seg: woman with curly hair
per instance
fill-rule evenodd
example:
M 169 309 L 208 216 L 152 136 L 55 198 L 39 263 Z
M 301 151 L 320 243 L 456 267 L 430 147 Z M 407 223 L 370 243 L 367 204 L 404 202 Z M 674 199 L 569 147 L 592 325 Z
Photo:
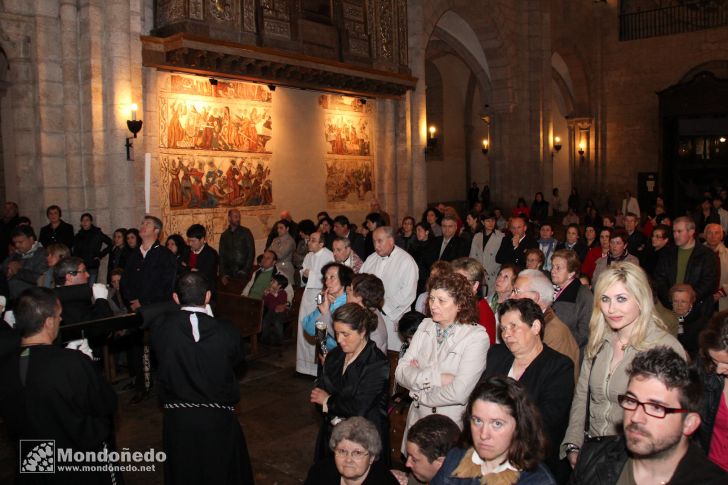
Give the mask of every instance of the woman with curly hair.
M 480 485 L 484 483 L 516 485 L 549 485 L 557 483 L 542 462 L 546 441 L 538 408 L 529 400 L 526 389 L 510 377 L 493 376 L 487 379 L 475 389 L 468 400 L 463 419 L 466 429 L 464 436 L 469 448 L 456 448 L 450 451 L 438 473 L 432 480 L 431 485 Z
M 432 316 L 422 321 L 408 349 L 398 363 L 395 375 L 398 383 L 410 391 L 413 402 L 409 410 L 403 441 L 405 445 L 407 430 L 422 417 L 435 413 L 446 415 L 460 425 L 467 397 L 475 386 L 485 367 L 486 357 L 490 342 L 485 330 L 479 323 L 475 297 L 468 279 L 459 274 L 451 273 L 432 278 L 429 282 L 429 308 Z

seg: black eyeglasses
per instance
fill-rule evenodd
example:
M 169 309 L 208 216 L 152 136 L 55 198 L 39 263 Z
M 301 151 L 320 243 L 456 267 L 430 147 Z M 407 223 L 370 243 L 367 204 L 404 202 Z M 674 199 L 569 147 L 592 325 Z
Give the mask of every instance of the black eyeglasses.
M 686 409 L 676 408 L 670 408 L 656 403 L 646 402 L 641 402 L 628 395 L 619 395 L 617 399 L 620 406 L 626 410 L 635 411 L 640 406 L 642 406 L 646 414 L 653 417 L 663 419 L 667 414 L 682 413 L 689 413 L 690 411 Z

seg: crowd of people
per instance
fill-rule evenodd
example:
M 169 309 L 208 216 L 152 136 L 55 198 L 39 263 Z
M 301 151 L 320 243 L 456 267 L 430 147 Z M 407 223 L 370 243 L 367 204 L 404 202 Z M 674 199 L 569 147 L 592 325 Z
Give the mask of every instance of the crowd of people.
M 359 227 L 342 214 L 295 221 L 287 210 L 274 225 L 258 258 L 251 230 L 241 225 L 240 211 L 231 210 L 216 252 L 207 242 L 207 228 L 197 223 L 161 242 L 162 221 L 147 214 L 137 229 L 117 228 L 109 238 L 83 213 L 79 232 L 61 218 L 61 207 L 51 206 L 39 237 L 15 204 L 7 202 L 0 225 L 0 250 L 5 250 L 0 282 L 6 313 L 0 369 L 14 384 L 0 393 L 0 413 L 18 418 L 10 431 L 16 438 L 37 438 L 48 411 L 27 399 L 55 391 L 61 404 L 73 389 L 59 389 L 70 373 L 50 382 L 47 375 L 27 372 L 29 360 L 51 367 L 55 357 L 35 346 L 57 346 L 60 325 L 135 312 L 144 315 L 164 412 L 165 476 L 169 483 L 227 482 L 253 483 L 246 442 L 232 412 L 240 394 L 234 371 L 242 359 L 242 344 L 232 328 L 214 318 L 217 288 L 247 281 L 241 295 L 263 301 L 262 340 L 269 345 L 283 345 L 288 324 L 296 327 L 296 372 L 316 378 L 309 399 L 323 415 L 307 483 L 549 484 L 554 483 L 691 483 L 699 469 L 700 483 L 726 483 L 728 466 L 728 311 L 728 249 L 724 246 L 728 225 L 724 191 L 706 199 L 694 215 L 668 215 L 661 200 L 648 215 L 628 192 L 617 214 L 602 216 L 590 200 L 582 207 L 576 190 L 569 198 L 565 217 L 556 188 L 551 205 L 539 192 L 530 207 L 522 198 L 508 217 L 476 191 L 466 214 L 443 204 L 427 209 L 419 220 L 407 215 L 398 228 L 377 202 Z M 112 445 L 116 395 L 73 354 L 69 369 L 80 369 L 104 401 L 74 412 L 87 426 L 82 437 L 57 429 L 69 447 L 86 451 Z M 150 390 L 144 330 L 134 329 L 111 337 L 127 354 L 137 404 Z M 393 471 L 389 412 L 393 393 L 403 398 L 408 411 L 400 450 L 408 472 Z M 107 257 L 107 284 L 98 283 L 100 264 Z

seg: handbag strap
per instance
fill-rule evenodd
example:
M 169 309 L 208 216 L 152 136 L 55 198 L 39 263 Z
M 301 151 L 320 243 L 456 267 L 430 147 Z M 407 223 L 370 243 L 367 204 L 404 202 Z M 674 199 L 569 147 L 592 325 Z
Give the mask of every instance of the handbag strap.
M 584 427 L 584 433 L 585 437 L 589 437 L 590 411 L 591 377 L 595 362 L 598 355 L 601 351 L 604 345 L 604 341 L 597 351 L 594 356 L 591 362 L 587 385 L 586 408 Z

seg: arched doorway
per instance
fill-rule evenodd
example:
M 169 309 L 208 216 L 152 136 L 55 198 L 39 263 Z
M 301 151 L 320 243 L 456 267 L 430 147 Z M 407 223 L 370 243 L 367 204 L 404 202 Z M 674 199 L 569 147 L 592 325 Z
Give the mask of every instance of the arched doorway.
M 665 194 L 670 212 L 676 215 L 693 212 L 707 191 L 714 193 L 728 185 L 728 77 L 718 77 L 713 71 L 692 69 L 679 83 L 659 92 L 662 159 L 661 169 Z M 726 65 L 721 62 L 713 65 Z

